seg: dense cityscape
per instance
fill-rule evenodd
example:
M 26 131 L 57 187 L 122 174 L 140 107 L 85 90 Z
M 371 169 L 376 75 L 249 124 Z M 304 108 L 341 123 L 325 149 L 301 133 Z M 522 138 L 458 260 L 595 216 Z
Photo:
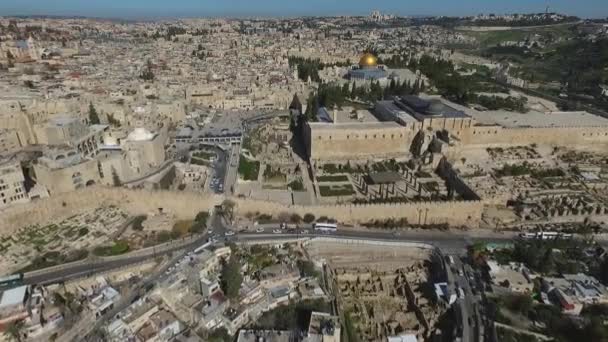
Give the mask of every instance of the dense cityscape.
M 109 19 L 74 16 L 3 16 L 0 23 L 0 341 L 30 341 L 397 342 L 475 342 L 608 341 L 608 19 L 590 19 L 552 12 L 549 7 L 538 13 L 478 14 L 467 16 L 407 16 L 371 9 L 368 16 L 245 18 Z

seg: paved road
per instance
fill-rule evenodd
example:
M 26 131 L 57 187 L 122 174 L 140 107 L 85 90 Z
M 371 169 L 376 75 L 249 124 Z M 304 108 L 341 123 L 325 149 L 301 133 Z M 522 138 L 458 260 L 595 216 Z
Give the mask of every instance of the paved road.
M 207 241 L 207 235 L 202 235 L 189 243 L 183 244 L 177 244 L 173 247 L 169 245 L 165 248 L 159 251 L 152 249 L 149 253 L 132 255 L 127 254 L 122 257 L 118 257 L 112 260 L 95 260 L 85 264 L 68 264 L 63 268 L 59 270 L 55 267 L 47 273 L 42 270 L 38 271 L 34 276 L 27 276 L 23 279 L 25 284 L 46 284 L 59 282 L 79 277 L 87 276 L 146 261 L 157 256 L 184 250 L 191 250 L 203 244 Z
M 63 268 L 57 269 L 57 267 L 47 270 L 39 270 L 32 276 L 25 275 L 24 284 L 47 284 L 95 274 L 145 261 L 157 256 L 175 252 L 192 250 L 205 243 L 210 236 L 215 238 L 217 243 L 222 243 L 228 241 L 239 241 L 279 239 L 294 237 L 332 236 L 338 238 L 371 239 L 387 241 L 405 241 L 425 243 L 433 245 L 441 249 L 444 253 L 460 255 L 466 251 L 466 247 L 475 241 L 498 242 L 509 242 L 513 236 L 505 235 L 496 235 L 484 238 L 480 237 L 470 237 L 471 232 L 461 231 L 404 230 L 396 233 L 382 230 L 343 230 L 330 234 L 315 234 L 310 224 L 303 224 L 299 229 L 289 229 L 281 230 L 277 224 L 258 225 L 259 231 L 251 230 L 247 232 L 238 232 L 229 229 L 221 216 L 213 214 L 210 219 L 210 223 L 213 233 L 201 235 L 188 243 L 156 249 L 149 250 L 142 254 L 141 252 L 129 254 L 108 260 L 100 259 L 89 263 L 67 264 Z M 234 235 L 225 235 L 230 231 L 234 232 Z

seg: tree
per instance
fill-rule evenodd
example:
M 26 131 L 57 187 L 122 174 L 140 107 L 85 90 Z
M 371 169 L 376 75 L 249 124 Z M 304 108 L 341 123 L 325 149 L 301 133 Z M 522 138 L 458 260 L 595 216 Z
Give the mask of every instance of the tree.
M 237 298 L 239 294 L 240 287 L 243 279 L 240 270 L 241 267 L 238 256 L 233 252 L 229 260 L 223 262 L 221 273 L 221 287 L 224 293 L 228 298 L 233 299 Z
M 100 120 L 95 107 L 94 106 L 92 102 L 90 102 L 89 109 L 89 114 L 88 112 L 89 118 L 89 123 L 92 124 L 99 124 L 100 122 Z
M 318 276 L 318 273 L 314 266 L 314 265 L 311 261 L 303 260 L 298 260 L 297 262 L 297 266 L 300 272 L 301 276 L 306 277 L 314 277 Z
M 227 199 L 222 202 L 221 206 L 221 210 L 224 217 L 231 222 L 233 221 L 234 217 L 234 213 L 236 205 L 234 201 Z
M 281 212 L 280 214 L 279 212 L 278 218 L 281 223 L 285 223 L 285 222 L 289 221 L 290 217 L 290 214 L 286 212 Z
M 301 216 L 295 213 L 290 216 L 290 222 L 295 224 L 299 224 L 302 220 Z
M 308 213 L 304 215 L 303 220 L 304 222 L 309 224 L 313 222 L 314 222 L 315 218 L 314 214 Z
M 24 322 L 23 320 L 20 320 L 10 323 L 6 329 L 6 331 L 10 337 L 19 342 L 23 341 L 22 340 L 22 333 L 24 326 Z
M 118 187 L 120 187 L 122 184 L 119 176 L 115 168 L 112 165 L 111 172 L 112 176 L 113 186 Z
M 116 127 L 120 127 L 121 125 L 120 121 L 114 118 L 115 117 L 111 114 L 108 114 L 107 117 L 108 123 L 113 126 Z
M 214 329 L 209 335 L 208 334 L 207 341 L 212 342 L 231 342 L 233 339 L 225 328 Z
M 191 227 L 190 228 L 190 232 L 193 233 L 202 233 L 205 229 L 207 227 L 207 223 L 209 215 L 207 211 L 202 211 L 197 214 Z
M 131 225 L 132 229 L 138 231 L 142 231 L 144 227 L 143 228 L 143 223 L 147 218 L 147 216 L 145 215 L 139 215 L 134 218 Z
M 147 62 L 146 69 L 141 73 L 140 78 L 145 81 L 153 81 L 155 77 L 155 76 L 152 70 L 153 65 L 152 64 L 151 60 L 148 60 Z

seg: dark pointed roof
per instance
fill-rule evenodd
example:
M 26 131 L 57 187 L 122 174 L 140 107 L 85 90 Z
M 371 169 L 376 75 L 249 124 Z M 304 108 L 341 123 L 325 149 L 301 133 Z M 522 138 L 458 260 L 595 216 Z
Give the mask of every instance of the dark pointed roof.
M 302 109 L 302 105 L 297 94 L 297 92 L 294 96 L 292 101 L 290 105 L 289 104 L 289 109 L 295 109 L 300 111 L 301 113 Z

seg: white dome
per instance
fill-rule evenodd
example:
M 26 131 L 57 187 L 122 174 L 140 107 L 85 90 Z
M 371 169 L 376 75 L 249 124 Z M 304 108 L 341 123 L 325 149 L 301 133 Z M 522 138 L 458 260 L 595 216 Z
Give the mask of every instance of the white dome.
M 144 141 L 151 140 L 154 138 L 154 134 L 144 128 L 136 128 L 127 136 L 127 140 L 132 141 Z

